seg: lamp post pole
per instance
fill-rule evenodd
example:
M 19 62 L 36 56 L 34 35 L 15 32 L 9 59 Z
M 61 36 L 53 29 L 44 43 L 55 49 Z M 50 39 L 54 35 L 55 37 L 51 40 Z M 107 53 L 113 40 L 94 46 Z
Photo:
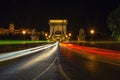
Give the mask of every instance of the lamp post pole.
M 22 32 L 24 39 L 25 41 L 25 36 L 26 32 L 24 29 Z
M 94 29 L 91 29 L 90 31 L 91 37 L 91 41 L 93 41 L 93 36 L 95 32 Z

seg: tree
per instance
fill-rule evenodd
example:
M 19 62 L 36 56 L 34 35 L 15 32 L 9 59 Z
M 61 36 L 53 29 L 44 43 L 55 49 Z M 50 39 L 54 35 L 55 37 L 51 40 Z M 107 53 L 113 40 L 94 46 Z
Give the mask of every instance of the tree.
M 117 38 L 115 39 L 120 40 L 120 6 L 114 11 L 112 11 L 114 12 L 110 14 L 107 19 L 107 24 L 108 28 L 112 31 L 112 37 Z

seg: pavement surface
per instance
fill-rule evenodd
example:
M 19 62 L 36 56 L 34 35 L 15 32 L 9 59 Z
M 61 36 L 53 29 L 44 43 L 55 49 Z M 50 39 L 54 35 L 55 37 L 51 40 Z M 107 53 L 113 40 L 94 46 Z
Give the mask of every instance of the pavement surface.
M 31 54 L 18 58 L 13 59 L 11 60 L 0 62 L 0 80 L 63 80 L 63 79 L 60 73 L 59 74 L 58 63 L 58 59 L 57 61 L 58 55 L 58 49 L 57 45 L 56 45 L 52 47 L 41 51 L 39 51 L 35 53 Z
M 74 49 L 69 49 L 70 47 L 69 48 L 66 46 L 61 46 L 60 51 L 62 52 L 60 52 L 61 54 L 59 55 L 61 64 L 63 68 L 63 69 L 66 73 L 71 79 L 72 80 L 120 80 L 120 60 L 116 60 L 101 56 L 97 56 L 92 54 L 86 53 L 85 53 L 82 51 L 77 51 Z
M 95 55 L 88 52 L 89 53 L 86 53 L 82 50 L 77 50 L 78 48 L 76 50 L 69 47 L 60 45 L 56 45 L 46 49 L 27 55 L 17 58 L 1 62 L 0 63 L 0 80 L 120 80 L 120 63 L 119 56 L 116 60 L 116 58 L 111 59 L 113 58 L 104 57 L 99 55 Z

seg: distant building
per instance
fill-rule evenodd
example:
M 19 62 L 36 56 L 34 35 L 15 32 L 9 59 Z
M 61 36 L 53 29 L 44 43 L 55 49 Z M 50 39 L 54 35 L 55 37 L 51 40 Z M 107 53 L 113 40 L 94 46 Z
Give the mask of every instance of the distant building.
M 24 30 L 26 33 L 27 34 L 31 35 L 32 33 L 32 29 L 19 29 L 15 29 L 15 27 L 13 23 L 10 23 L 9 28 L 10 29 L 0 28 L 0 35 L 5 35 L 10 33 L 15 35 L 20 34 L 22 34 L 22 31 Z
M 12 22 L 9 26 L 9 29 L 10 33 L 13 33 L 15 29 L 14 28 L 14 24 Z
M 10 34 L 9 33 L 9 29 L 1 28 L 0 29 L 0 35 Z

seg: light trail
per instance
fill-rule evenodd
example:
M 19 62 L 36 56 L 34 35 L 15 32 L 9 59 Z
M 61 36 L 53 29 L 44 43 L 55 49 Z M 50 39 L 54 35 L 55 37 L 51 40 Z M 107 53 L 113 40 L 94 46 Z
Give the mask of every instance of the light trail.
M 63 42 L 66 43 L 120 43 L 120 41 L 70 41 L 68 42 Z
M 57 51 L 58 44 L 56 43 L 47 47 L 48 48 L 54 46 L 49 52 L 46 52 L 40 55 L 39 55 L 33 59 L 32 59 L 27 62 L 25 62 L 27 63 L 23 65 L 22 64 L 21 69 L 26 68 L 33 65 L 38 62 L 42 61 L 48 58 L 54 54 L 55 54 L 56 49 Z M 46 49 L 45 46 L 44 48 Z M 41 48 L 41 50 L 42 50 L 42 49 Z
M 84 54 L 88 53 L 91 54 L 105 57 L 114 59 L 119 60 L 120 60 L 120 51 L 110 50 L 99 48 L 90 47 L 80 46 L 72 44 L 61 44 L 61 46 L 65 46 L 64 47 L 71 50 L 80 54 Z
M 51 64 L 42 72 L 34 78 L 31 80 L 36 80 L 46 73 L 53 65 L 57 59 L 57 57 L 55 57 L 55 58 Z
M 49 48 L 58 44 L 58 42 L 57 42 L 53 44 L 48 44 L 46 45 L 33 48 L 23 50 L 19 51 L 12 52 L 8 53 L 0 54 L 0 62 L 12 59 L 23 56 L 37 52 L 45 49 Z

